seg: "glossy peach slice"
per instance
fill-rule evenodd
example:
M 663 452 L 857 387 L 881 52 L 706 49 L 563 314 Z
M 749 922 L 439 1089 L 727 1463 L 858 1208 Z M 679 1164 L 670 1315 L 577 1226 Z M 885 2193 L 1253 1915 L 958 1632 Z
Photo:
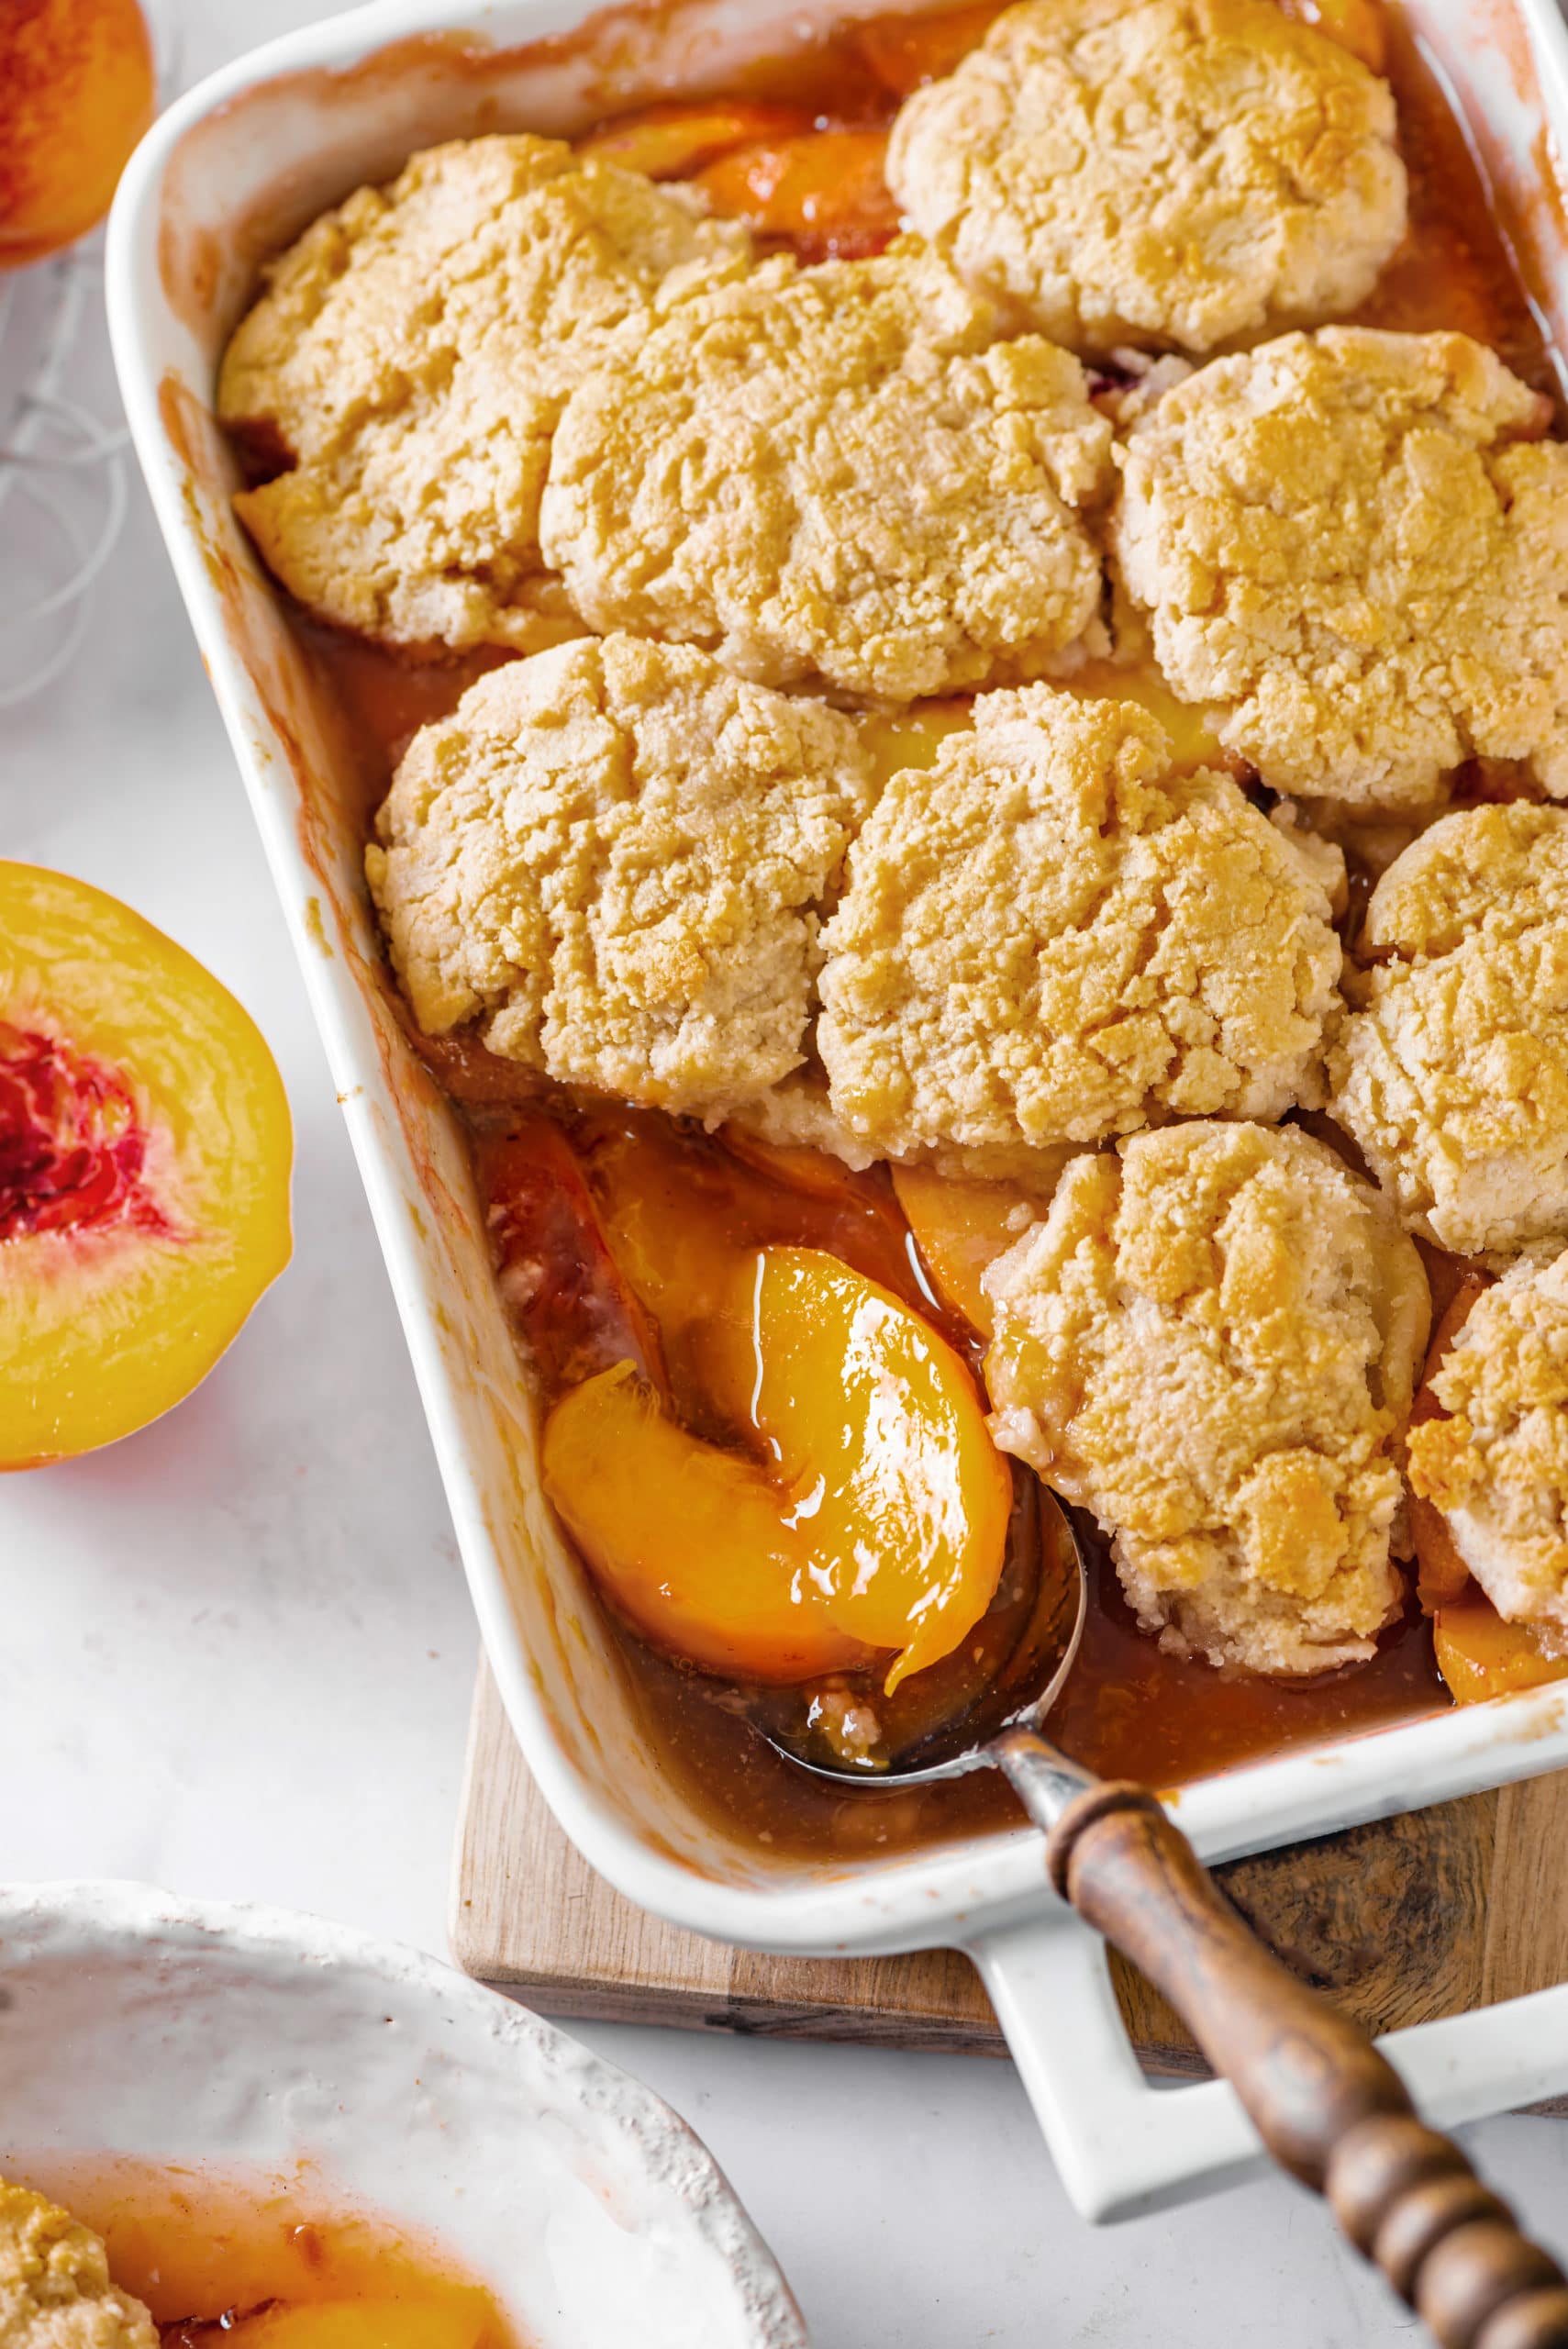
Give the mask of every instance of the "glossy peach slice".
M 872 1647 L 898 1650 L 886 1688 L 952 1651 L 986 1610 L 1000 1575 L 1012 1502 L 1011 1475 L 990 1440 L 974 1379 L 957 1353 L 927 1322 L 886 1291 L 819 1250 L 777 1247 L 759 1251 L 751 1277 L 749 1347 L 741 1357 L 750 1388 L 740 1400 L 773 1458 L 792 1501 L 792 1520 L 810 1541 L 814 1575 L 837 1626 Z
M 291 1126 L 282 1082 L 263 1039 L 241 1007 L 193 957 L 114 898 L 72 878 L 0 861 L 0 1467 L 28 1467 L 90 1450 L 139 1429 L 182 1399 L 210 1369 L 288 1258 Z
M 1471 1584 L 1461 1598 L 1440 1606 L 1434 1619 L 1434 1642 L 1438 1666 L 1457 1704 L 1467 1705 L 1539 1687 L 1568 1676 L 1568 1658 L 1551 1654 L 1534 1626 L 1505 1621 L 1478 1587 Z
M 1042 1176 L 1042 1190 L 1033 1195 L 1012 1184 L 951 1178 L 917 1165 L 892 1168 L 893 1186 L 931 1282 L 941 1301 L 985 1338 L 993 1335 L 993 1309 L 981 1284 L 984 1274 L 1044 1209 L 1049 1195 L 1049 1178 Z M 1063 1164 L 1070 1153 L 1064 1148 L 1059 1154 Z
M 954 1649 L 986 1609 L 1000 1576 L 1011 1505 L 1011 1477 L 990 1442 L 973 1380 L 953 1349 L 889 1292 L 819 1250 L 769 1246 L 736 1264 L 728 1299 L 708 1326 L 704 1361 L 714 1402 L 751 1446 L 745 1454 L 702 1442 L 675 1422 L 628 1365 L 604 1374 L 562 1397 L 546 1423 L 543 1468 L 550 1496 L 608 1597 L 653 1642 L 709 1671 L 761 1681 L 791 1683 L 893 1651 L 887 1687 Z
M 626 1364 L 600 1375 L 562 1397 L 547 1419 L 542 1453 L 546 1491 L 610 1602 L 651 1642 L 707 1672 L 738 1679 L 788 1684 L 866 1660 L 865 1645 L 836 1629 L 808 1577 L 810 1561 L 772 1480 L 752 1462 L 697 1440 L 665 1414 L 652 1391 Z
M 929 769 L 935 763 L 944 740 L 973 727 L 973 702 L 963 697 L 936 698 L 898 712 L 867 712 L 858 721 L 862 743 L 873 763 L 876 782 L 885 784 L 893 775 L 906 769 Z
M 0 6 L 0 267 L 22 266 L 84 236 L 107 211 L 121 170 L 153 116 L 154 66 L 147 28 L 136 0 L 31 0 L 31 5 Z
M 767 140 L 729 150 L 694 176 L 717 214 L 744 220 L 756 235 L 786 239 L 803 259 L 857 258 L 881 251 L 897 232 L 900 213 L 884 180 L 885 132 L 847 129 L 811 131 L 801 137 Z
M 862 57 L 883 85 L 902 97 L 928 82 L 950 74 L 966 53 L 979 44 L 1006 0 L 971 0 L 971 5 L 918 13 L 895 12 L 862 26 L 853 39 Z
M 439 2298 L 396 2297 L 351 2299 L 274 2304 L 217 2324 L 180 2329 L 189 2343 L 220 2343 L 231 2349 L 503 2349 L 485 2295 L 476 2291 L 445 2293 Z
M 811 117 L 805 108 L 739 98 L 708 101 L 669 101 L 657 103 L 609 121 L 577 142 L 578 154 L 620 165 L 656 180 L 684 177 L 736 147 L 810 132 Z

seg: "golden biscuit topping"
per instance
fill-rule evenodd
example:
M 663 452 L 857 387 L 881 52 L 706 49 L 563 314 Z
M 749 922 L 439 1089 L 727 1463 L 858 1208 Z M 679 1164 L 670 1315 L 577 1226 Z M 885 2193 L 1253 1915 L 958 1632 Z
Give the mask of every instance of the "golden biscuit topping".
M 870 773 L 851 720 L 813 701 L 791 701 L 731 676 L 701 652 L 620 638 L 576 642 L 493 671 L 465 694 L 452 716 L 417 735 L 395 775 L 365 863 L 395 963 L 421 1027 L 433 1035 L 477 1019 L 489 1049 L 559 1077 L 654 1107 L 718 1118 L 802 1063 L 820 907 L 838 877 L 848 838 L 870 800 Z
M 991 1268 L 983 1284 L 995 1308 L 995 1336 L 985 1364 L 996 1438 L 1108 1529 L 1121 1581 L 1140 1621 L 1173 1651 L 1266 1673 L 1301 1674 L 1365 1658 L 1399 1600 L 1400 1578 L 1389 1557 L 1402 1496 L 1396 1453 L 1426 1337 L 1429 1299 L 1418 1256 L 1376 1194 L 1328 1149 L 1296 1130 L 1192 1122 L 1145 1134 L 1066 1166 L 1045 1219 Z
M 1432 1389 L 1449 1417 L 1429 1419 L 1410 1432 L 1409 1468 L 1412 1487 L 1443 1512 L 1461 1555 L 1504 1618 L 1542 1624 L 1568 1636 L 1568 1255 L 1536 1252 L 1480 1297 L 1432 1379 Z
M 106 2248 L 100 2239 L 62 2210 L 28 2189 L 0 2180 L 0 2349 L 158 2349 L 158 2333 L 145 2307 L 110 2281 Z
M 1548 791 L 1568 793 L 1568 448 L 1542 440 L 1548 405 L 1483 347 L 1459 334 L 1408 335 L 1336 327 L 1216 362 L 1168 392 L 1128 436 L 1111 542 L 1131 597 L 1148 612 L 1160 666 L 1184 699 L 1229 704 L 1221 736 L 1279 790 L 1383 805 L 1429 798 L 1442 775 L 1473 754 L 1526 762 Z
M 1079 513 L 1108 486 L 1110 427 L 1090 404 L 1079 362 L 1037 336 L 1004 340 L 1000 315 L 934 257 L 906 244 L 875 259 L 797 271 L 782 262 L 680 306 L 626 364 L 606 364 L 573 393 L 556 437 L 542 511 L 541 541 L 585 623 L 707 646 L 737 672 L 777 686 L 815 676 L 852 693 L 907 700 L 997 678 L 1038 675 L 1098 634 L 1101 562 Z
M 575 630 L 541 572 L 537 527 L 551 434 L 569 390 L 623 327 L 645 331 L 663 308 L 697 284 L 744 268 L 751 249 L 744 228 L 706 218 L 700 197 L 601 162 L 578 161 L 562 142 L 520 134 L 458 142 L 416 155 L 388 189 L 364 188 L 315 223 L 267 272 L 265 292 L 234 335 L 221 373 L 218 407 L 225 421 L 283 444 L 294 464 L 236 503 L 270 567 L 305 604 L 335 622 L 399 643 L 501 644 L 527 651 Z
M 1568 1238 L 1568 811 L 1520 803 L 1454 812 L 1429 827 L 1398 857 L 1379 883 L 1368 907 L 1362 952 L 1376 959 L 1347 989 L 1356 1005 L 1329 1058 L 1333 1113 L 1352 1135 L 1408 1228 L 1459 1253 L 1510 1253 L 1538 1237 Z
M 912 225 L 942 246 L 966 277 L 1015 304 L 1027 322 L 1071 346 L 1099 353 L 1146 338 L 1196 352 L 1284 324 L 1310 322 L 1360 304 L 1405 231 L 1406 175 L 1395 147 L 1395 105 L 1388 87 L 1336 43 L 1284 17 L 1270 0 L 1030 0 L 1006 12 L 953 74 L 915 93 L 901 112 L 889 147 L 888 178 Z
M 818 1043 L 838 1119 L 891 1156 L 959 1145 L 977 1171 L 1018 1171 L 1041 1148 L 1103 1138 L 1169 1116 L 1279 1117 L 1295 1102 L 1320 1098 L 1317 1062 L 1341 961 L 1327 888 L 1289 837 L 1250 805 L 1232 777 L 1211 770 L 1173 775 L 1171 742 L 1156 720 L 1132 703 L 1086 700 L 1037 685 L 980 697 L 972 730 L 944 740 L 932 767 L 895 775 L 851 852 L 844 898 L 827 927 Z

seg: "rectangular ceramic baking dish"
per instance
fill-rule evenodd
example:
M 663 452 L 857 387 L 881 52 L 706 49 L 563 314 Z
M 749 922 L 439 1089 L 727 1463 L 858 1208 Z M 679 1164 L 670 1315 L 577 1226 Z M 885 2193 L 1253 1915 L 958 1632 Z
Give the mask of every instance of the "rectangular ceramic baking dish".
M 758 1949 L 829 1955 L 958 1945 L 980 1966 L 1070 2194 L 1094 2218 L 1126 2215 L 1240 2174 L 1261 2157 L 1252 2132 L 1223 2083 L 1159 2089 L 1143 2078 L 1123 2032 L 1101 1944 L 1046 1892 L 1038 1835 L 1019 1830 L 892 1858 L 815 1865 L 730 1842 L 665 1783 L 647 1750 L 615 1650 L 539 1489 L 536 1416 L 502 1308 L 455 1119 L 403 1040 L 381 991 L 344 753 L 309 670 L 228 508 L 233 466 L 208 409 L 217 357 L 264 257 L 358 183 L 388 177 L 417 147 L 502 127 L 564 134 L 648 98 L 722 84 L 745 58 L 787 46 L 804 26 L 884 9 L 888 0 L 665 0 L 591 14 L 584 0 L 383 0 L 265 47 L 194 90 L 161 120 L 125 174 L 108 249 L 109 306 L 117 368 L 139 452 L 291 923 L 395 1291 L 490 1661 L 528 1764 L 564 1827 L 592 1864 L 626 1895 L 682 1925 Z M 1568 1684 L 1240 1769 L 1181 1792 L 1180 1820 L 1211 1862 L 1424 1805 L 1568 1765 Z M 1562 349 L 1568 351 L 1568 230 L 1557 195 L 1556 145 L 1568 132 L 1568 39 L 1550 0 L 1406 0 L 1411 26 L 1462 108 L 1522 266 Z M 1387 2050 L 1435 2120 L 1448 2124 L 1568 2090 L 1568 1985 L 1392 2036 Z

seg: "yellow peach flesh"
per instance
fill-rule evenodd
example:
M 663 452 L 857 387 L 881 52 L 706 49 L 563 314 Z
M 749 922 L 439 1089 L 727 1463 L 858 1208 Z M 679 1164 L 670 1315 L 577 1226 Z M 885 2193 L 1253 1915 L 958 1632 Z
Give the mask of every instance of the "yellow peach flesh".
M 942 1302 L 987 1339 L 993 1334 L 993 1309 L 981 1284 L 985 1269 L 1018 1240 L 1045 1205 L 1012 1184 L 949 1178 L 919 1165 L 891 1168 L 894 1188 L 931 1283 Z
M 601 1374 L 562 1397 L 547 1421 L 542 1453 L 546 1490 L 587 1563 L 614 1605 L 653 1643 L 712 1674 L 763 1682 L 793 1683 L 865 1659 L 865 1648 L 836 1630 L 806 1581 L 807 1553 L 782 1515 L 779 1493 L 759 1466 L 696 1439 L 664 1415 L 655 1397 L 623 1366 Z
M 758 1681 L 795 1683 L 893 1651 L 886 1687 L 952 1651 L 986 1609 L 1000 1576 L 1011 1504 L 1010 1475 L 990 1442 L 974 1382 L 956 1353 L 890 1293 L 822 1251 L 774 1246 L 733 1257 L 725 1274 L 713 1267 L 700 1358 L 714 1409 L 752 1444 L 751 1457 L 700 1441 L 672 1419 L 626 1364 L 570 1391 L 552 1409 L 543 1437 L 546 1490 L 611 1601 L 653 1642 L 706 1670 Z
M 222 2339 L 236 2349 L 500 2349 L 484 2295 L 475 2292 L 445 2294 L 441 2299 L 370 2298 L 274 2305 L 227 2323 Z
M 1439 1670 L 1457 1704 L 1468 1705 L 1536 1687 L 1568 1676 L 1568 1657 L 1555 1656 L 1542 1648 L 1540 1636 L 1529 1624 L 1506 1622 L 1480 1592 L 1473 1589 L 1458 1599 L 1439 1608 L 1434 1619 L 1434 1644 Z
M 774 1455 L 792 1506 L 791 1522 L 806 1538 L 813 1554 L 812 1575 L 838 1628 L 874 1648 L 898 1650 L 885 1688 L 950 1653 L 986 1610 L 1000 1575 L 1012 1497 L 1010 1475 L 990 1440 L 973 1378 L 951 1346 L 894 1296 L 820 1251 L 777 1247 L 758 1251 L 751 1287 L 749 1417 Z
M 30 1113 L 26 1090 L 12 1081 L 0 1102 L 0 1467 L 27 1467 L 93 1449 L 141 1428 L 183 1397 L 212 1366 L 288 1258 L 291 1133 L 286 1097 L 270 1052 L 248 1015 L 197 962 L 116 899 L 65 876 L 0 861 L 0 1079 L 42 1065 L 55 1074 L 63 1098 L 74 1086 L 88 1123 L 55 1133 Z M 69 1179 L 82 1132 L 108 1153 L 134 1129 L 136 1145 L 128 1195 L 108 1211 L 47 1229 L 50 1213 L 69 1214 L 69 1201 L 50 1194 L 39 1208 L 34 1159 L 54 1147 L 60 1163 L 46 1181 Z

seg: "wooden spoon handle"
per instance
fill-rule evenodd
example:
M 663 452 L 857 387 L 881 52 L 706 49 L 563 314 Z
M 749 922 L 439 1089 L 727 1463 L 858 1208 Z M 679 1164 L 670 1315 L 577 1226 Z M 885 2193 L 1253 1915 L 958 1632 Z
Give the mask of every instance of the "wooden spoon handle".
M 1568 2349 L 1568 2279 L 1551 2256 L 1523 2235 L 1507 2208 L 1480 2183 L 1461 2148 L 1418 2121 L 1403 2083 L 1363 2031 L 1296 1979 L 1254 1936 L 1153 1796 L 1140 1787 L 1101 1783 L 1073 1799 L 1049 1831 L 1047 1859 L 1055 1887 L 1160 1989 L 1182 2017 L 1214 2068 L 1229 2080 L 1273 2156 L 1327 2199 L 1349 2238 L 1378 2266 L 1445 2349 Z

